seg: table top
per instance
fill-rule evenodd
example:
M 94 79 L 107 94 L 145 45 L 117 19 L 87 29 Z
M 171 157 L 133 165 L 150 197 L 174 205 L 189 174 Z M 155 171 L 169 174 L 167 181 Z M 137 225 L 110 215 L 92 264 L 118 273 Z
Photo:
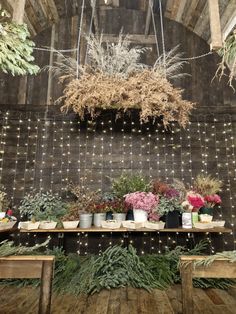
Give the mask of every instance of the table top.
M 14 232 L 18 230 L 17 228 L 9 228 L 7 229 L 0 229 L 0 233 L 7 233 Z
M 34 233 L 70 233 L 82 233 L 80 232 L 89 233 L 94 233 L 99 232 L 97 233 L 110 232 L 122 232 L 120 233 L 129 232 L 161 232 L 168 233 L 172 232 L 177 233 L 177 232 L 182 233 L 207 233 L 205 232 L 214 233 L 228 233 L 232 232 L 232 230 L 228 228 L 222 227 L 217 227 L 205 229 L 191 228 L 187 229 L 183 228 L 175 228 L 155 230 L 146 228 L 132 229 L 122 227 L 117 229 L 115 229 L 96 227 L 92 226 L 91 228 L 85 228 L 65 229 L 61 228 L 51 229 L 34 229 L 30 230 L 24 229 L 20 229 L 20 232 L 27 233 L 33 232 Z

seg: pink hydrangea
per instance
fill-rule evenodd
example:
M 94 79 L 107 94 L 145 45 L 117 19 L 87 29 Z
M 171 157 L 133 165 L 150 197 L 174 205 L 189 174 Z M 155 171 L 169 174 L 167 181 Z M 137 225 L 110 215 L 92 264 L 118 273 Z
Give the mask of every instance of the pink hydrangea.
M 125 203 L 130 206 L 132 206 L 133 209 L 141 209 L 146 211 L 149 212 L 153 209 L 155 208 L 159 201 L 159 200 L 158 196 L 150 192 L 136 192 L 132 193 L 125 195 Z
M 187 193 L 187 201 L 190 202 L 188 203 L 194 207 L 194 208 L 199 209 L 204 206 L 205 202 L 203 197 L 199 194 L 192 191 L 191 191 Z

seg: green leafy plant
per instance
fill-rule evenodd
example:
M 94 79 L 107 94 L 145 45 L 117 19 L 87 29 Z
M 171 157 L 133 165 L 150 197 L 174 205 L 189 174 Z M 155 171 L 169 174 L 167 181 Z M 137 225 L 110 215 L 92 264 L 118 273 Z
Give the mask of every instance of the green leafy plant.
M 236 76 L 236 30 L 234 30 L 233 34 L 230 34 L 223 43 L 223 47 L 219 50 L 218 51 L 219 55 L 222 57 L 221 61 L 218 66 L 215 76 L 219 76 L 220 80 L 226 73 L 227 67 L 228 66 L 230 71 L 229 78 L 229 84 L 234 90 L 233 81 Z
M 175 210 L 176 210 L 182 213 L 183 209 L 178 200 L 171 198 L 160 197 L 159 202 L 155 210 L 160 216 L 162 216 L 166 214 Z
M 123 173 L 119 178 L 115 179 L 112 180 L 112 189 L 113 193 L 116 197 L 121 199 L 125 195 L 130 193 L 139 191 L 140 192 L 149 192 L 151 189 L 151 183 L 144 177 L 140 174 L 132 175 L 127 173 Z
M 34 58 L 32 55 L 33 51 L 33 47 L 35 46 L 34 42 L 29 39 L 30 35 L 26 24 L 19 24 L 12 22 L 4 21 L 4 15 L 6 14 L 2 13 L 0 19 L 0 70 L 6 73 L 11 73 L 13 76 L 16 75 L 36 74 L 39 70 L 39 66 L 33 64 Z
M 78 283 L 77 293 L 87 293 L 92 294 L 103 289 L 108 289 L 122 287 L 129 285 L 138 288 L 143 288 L 150 291 L 150 289 L 155 287 L 153 277 L 148 269 L 146 269 L 137 254 L 135 249 L 131 246 L 128 248 L 123 248 L 119 246 L 114 246 L 109 248 L 99 257 L 92 257 L 89 262 L 86 260 L 82 263 L 80 272 L 73 278 L 72 283 Z
M 28 253 L 32 253 L 32 252 L 37 250 L 42 247 L 44 247 L 49 243 L 49 239 L 46 240 L 46 241 L 41 244 L 38 244 L 32 247 L 26 247 L 21 245 L 15 246 L 13 241 L 3 240 L 5 241 L 0 242 L 0 257 L 3 257 L 13 255 L 20 255 Z
M 32 219 L 37 221 L 48 220 L 58 221 L 61 217 L 65 215 L 67 207 L 66 203 L 62 201 L 62 200 L 59 196 L 51 194 L 47 192 L 38 192 L 40 193 L 26 195 L 21 202 L 19 209 L 21 216 L 27 216 L 28 219 Z
M 84 257 L 76 254 L 72 254 L 66 255 L 62 249 L 56 248 L 52 250 L 46 250 L 45 255 L 55 255 L 55 268 L 53 284 L 53 288 L 57 293 L 86 294 L 92 294 L 103 289 L 109 289 L 130 286 L 145 289 L 149 291 L 154 288 L 165 289 L 170 285 L 176 283 L 180 283 L 179 259 L 181 255 L 203 255 L 208 245 L 208 241 L 201 241 L 191 250 L 181 246 L 177 246 L 174 250 L 168 250 L 163 254 L 157 254 L 138 256 L 135 249 L 131 246 L 124 248 L 120 246 L 114 246 L 109 248 L 99 256 L 88 256 Z M 215 288 L 226 289 L 235 284 L 234 280 L 226 279 L 199 279 L 192 280 L 195 287 L 206 288 L 212 287 Z M 15 285 L 20 287 L 28 284 L 39 285 L 39 280 L 27 280 L 1 280 L 0 283 L 6 285 Z M 15 252 L 25 254 L 25 251 L 19 251 L 16 246 Z M 30 254 L 40 254 L 36 251 L 31 251 Z M 7 255 L 12 254 L 7 248 Z
M 196 261 L 194 264 L 195 267 L 200 266 L 206 266 L 206 267 L 210 265 L 216 260 L 220 258 L 228 259 L 227 260 L 232 263 L 235 262 L 236 262 L 236 250 L 232 251 L 226 251 L 220 252 L 203 259 L 203 260 Z

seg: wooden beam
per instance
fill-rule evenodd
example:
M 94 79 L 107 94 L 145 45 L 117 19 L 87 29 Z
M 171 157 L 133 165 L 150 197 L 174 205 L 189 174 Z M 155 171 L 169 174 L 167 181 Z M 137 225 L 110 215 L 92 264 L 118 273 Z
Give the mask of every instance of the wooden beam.
M 191 261 L 189 263 L 185 265 L 183 264 L 181 268 L 180 267 L 181 277 L 182 299 L 183 313 L 184 314 L 190 314 L 194 313 L 193 298 L 192 278 L 193 265 Z
M 178 9 L 176 13 L 175 19 L 178 23 L 179 22 L 181 21 L 184 10 L 187 0 L 182 0 L 179 5 Z
M 222 47 L 222 40 L 220 18 L 219 9 L 219 5 L 218 0 L 208 0 L 209 8 L 210 23 L 211 35 L 211 41 L 210 46 L 211 50 L 216 50 Z
M 14 4 L 13 11 L 13 21 L 19 24 L 21 24 L 23 23 L 25 8 L 25 4 L 26 0 L 23 0 L 19 1 L 19 0 Z M 19 79 L 18 93 L 17 100 L 18 104 L 24 104 L 26 103 L 27 85 L 27 76 L 24 76 Z
M 183 19 L 183 23 L 187 28 L 190 21 L 197 6 L 198 2 L 198 0 L 192 0 L 191 3 L 185 13 L 184 20 Z
M 148 5 L 146 18 L 145 29 L 145 37 L 146 35 L 146 38 L 149 33 L 151 18 L 152 14 L 151 10 L 152 11 L 153 4 L 153 0 L 148 0 Z
M 112 5 L 115 7 L 119 7 L 119 0 L 112 0 Z
M 26 23 L 28 27 L 30 33 L 32 37 L 33 37 L 37 35 L 37 33 L 35 29 L 31 23 L 26 12 L 25 11 L 24 18 L 24 23 Z
M 233 28 L 236 23 L 236 1 L 230 1 L 228 5 L 225 9 L 221 17 L 221 26 L 224 40 Z
M 156 40 L 155 35 L 149 35 L 145 36 L 144 34 L 134 34 L 132 35 L 128 35 L 128 41 L 132 42 L 130 43 L 143 44 L 156 44 Z M 120 38 L 116 35 L 112 34 L 103 34 L 103 42 L 110 42 L 117 43 L 119 39 Z
M 166 9 L 165 16 L 170 19 L 175 20 L 176 15 L 179 9 L 179 7 L 181 3 L 184 0 L 168 0 L 167 3 Z
M 13 11 L 13 21 L 17 23 L 22 24 L 23 22 L 24 15 L 25 5 L 26 0 L 19 0 L 14 4 Z
M 205 30 L 208 26 L 209 29 L 209 17 L 208 2 L 206 2 L 201 14 L 193 30 L 196 34 L 203 38 L 203 34 Z
M 52 71 L 49 67 L 48 77 L 48 81 L 47 96 L 46 104 L 48 105 L 52 104 L 52 93 L 53 75 Z M 49 65 L 51 66 L 53 65 L 53 61 L 54 55 L 53 48 L 55 48 L 55 24 L 52 25 L 51 34 L 51 41 L 50 45 L 51 49 L 50 54 Z
M 47 5 L 51 12 L 52 20 L 54 23 L 58 22 L 59 18 L 59 16 L 56 5 L 55 4 L 54 0 L 43 0 L 46 1 L 46 5 Z
M 50 312 L 51 304 L 52 285 L 53 273 L 53 261 L 43 261 L 41 277 L 40 293 L 39 306 L 39 313 L 51 314 L 51 310 Z

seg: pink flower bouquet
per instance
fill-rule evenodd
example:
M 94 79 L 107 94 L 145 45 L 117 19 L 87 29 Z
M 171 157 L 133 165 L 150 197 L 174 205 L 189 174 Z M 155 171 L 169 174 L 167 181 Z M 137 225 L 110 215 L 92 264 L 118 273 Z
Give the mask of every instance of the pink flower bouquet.
M 136 192 L 132 193 L 125 195 L 125 203 L 130 206 L 132 206 L 133 209 L 138 209 L 143 210 L 149 213 L 150 212 L 155 208 L 159 201 L 159 200 L 158 196 L 150 192 Z
M 211 194 L 213 195 L 208 195 L 204 197 L 205 202 L 205 206 L 209 208 L 211 208 L 215 206 L 217 204 L 221 204 L 222 201 L 219 195 L 215 194 Z
M 197 211 L 202 207 L 204 206 L 205 202 L 203 197 L 199 194 L 193 191 L 191 191 L 187 193 L 187 200 L 189 204 L 193 207 L 192 211 Z

